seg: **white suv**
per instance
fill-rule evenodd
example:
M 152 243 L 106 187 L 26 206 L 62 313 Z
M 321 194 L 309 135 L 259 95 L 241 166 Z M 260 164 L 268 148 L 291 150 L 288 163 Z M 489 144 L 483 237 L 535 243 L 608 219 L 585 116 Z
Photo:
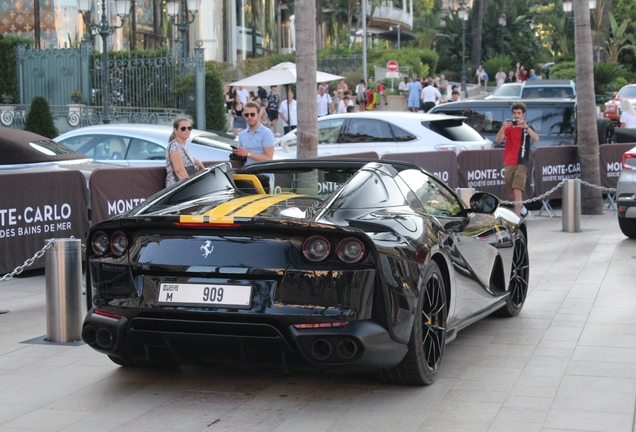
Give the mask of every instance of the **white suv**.
M 318 118 L 319 137 L 318 142 L 318 157 L 369 152 L 374 151 L 380 156 L 387 154 L 449 150 L 455 151 L 493 148 L 493 142 L 483 137 L 471 127 L 464 123 L 464 118 L 446 115 L 383 111 L 337 114 Z M 296 158 L 297 138 L 296 131 L 292 131 L 277 140 L 274 159 Z

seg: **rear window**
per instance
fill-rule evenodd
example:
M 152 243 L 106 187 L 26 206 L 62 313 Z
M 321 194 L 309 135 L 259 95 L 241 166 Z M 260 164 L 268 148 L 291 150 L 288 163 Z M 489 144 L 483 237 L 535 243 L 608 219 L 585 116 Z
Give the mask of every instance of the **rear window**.
M 422 122 L 422 125 L 452 141 L 483 141 L 483 137 L 479 133 L 459 119 L 452 119 L 447 120 L 442 120 L 427 122 Z
M 569 98 L 574 96 L 574 89 L 570 86 L 552 86 L 550 87 L 532 87 L 523 89 L 521 97 L 524 98 Z
M 528 108 L 526 116 L 527 121 L 531 124 L 537 133 L 541 135 L 570 135 L 574 133 L 574 107 L 547 107 L 543 108 Z
M 506 86 L 504 85 L 498 89 L 492 95 L 502 97 L 506 96 L 513 97 L 518 97 L 520 93 L 521 87 L 521 85 Z

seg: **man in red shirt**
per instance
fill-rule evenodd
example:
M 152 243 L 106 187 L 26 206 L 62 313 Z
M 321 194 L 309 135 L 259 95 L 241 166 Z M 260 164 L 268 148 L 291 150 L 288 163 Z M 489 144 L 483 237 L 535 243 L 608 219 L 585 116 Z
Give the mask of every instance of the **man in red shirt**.
M 516 102 L 511 105 L 512 120 L 506 119 L 503 124 L 496 137 L 496 142 L 500 143 L 505 139 L 504 159 L 505 175 L 505 188 L 512 201 L 515 201 L 514 207 L 514 211 L 523 217 L 528 216 L 528 211 L 522 203 L 522 193 L 525 188 L 530 154 L 531 140 L 535 142 L 539 142 L 539 137 L 532 127 L 524 119 L 526 112 L 526 107 L 524 103 Z

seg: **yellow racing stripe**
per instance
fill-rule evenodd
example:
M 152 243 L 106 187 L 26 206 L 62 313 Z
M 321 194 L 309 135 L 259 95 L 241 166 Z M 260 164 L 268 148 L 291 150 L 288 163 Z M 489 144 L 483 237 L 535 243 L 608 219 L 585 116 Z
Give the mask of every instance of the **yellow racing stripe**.
M 268 198 L 253 202 L 233 214 L 234 217 L 252 217 L 257 215 L 263 211 L 271 206 L 283 201 L 290 199 L 300 197 L 297 195 L 282 194 L 268 197 Z

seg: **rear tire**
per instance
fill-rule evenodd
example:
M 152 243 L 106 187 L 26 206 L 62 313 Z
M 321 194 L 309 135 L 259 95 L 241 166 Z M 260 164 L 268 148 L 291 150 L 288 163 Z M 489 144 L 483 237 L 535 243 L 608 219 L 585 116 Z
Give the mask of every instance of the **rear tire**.
M 414 319 L 412 332 L 408 345 L 408 351 L 405 357 L 395 368 L 381 372 L 381 377 L 384 382 L 397 384 L 422 386 L 431 384 L 440 368 L 445 348 L 447 311 L 445 284 L 439 266 L 432 260 L 427 267 L 423 277 L 424 282 L 418 300 L 417 313 Z
M 526 241 L 524 234 L 520 231 L 518 231 L 515 242 L 514 247 L 513 257 L 510 280 L 508 289 L 509 293 L 502 308 L 497 311 L 497 315 L 505 317 L 512 317 L 517 316 L 520 312 L 527 296 L 529 275 L 529 259 Z
M 618 217 L 619 226 L 623 234 L 629 238 L 632 239 L 636 238 L 636 219 L 632 218 L 628 218 Z
M 616 134 L 614 126 L 610 119 L 603 118 L 597 120 L 597 129 L 599 144 L 614 144 L 616 141 Z

